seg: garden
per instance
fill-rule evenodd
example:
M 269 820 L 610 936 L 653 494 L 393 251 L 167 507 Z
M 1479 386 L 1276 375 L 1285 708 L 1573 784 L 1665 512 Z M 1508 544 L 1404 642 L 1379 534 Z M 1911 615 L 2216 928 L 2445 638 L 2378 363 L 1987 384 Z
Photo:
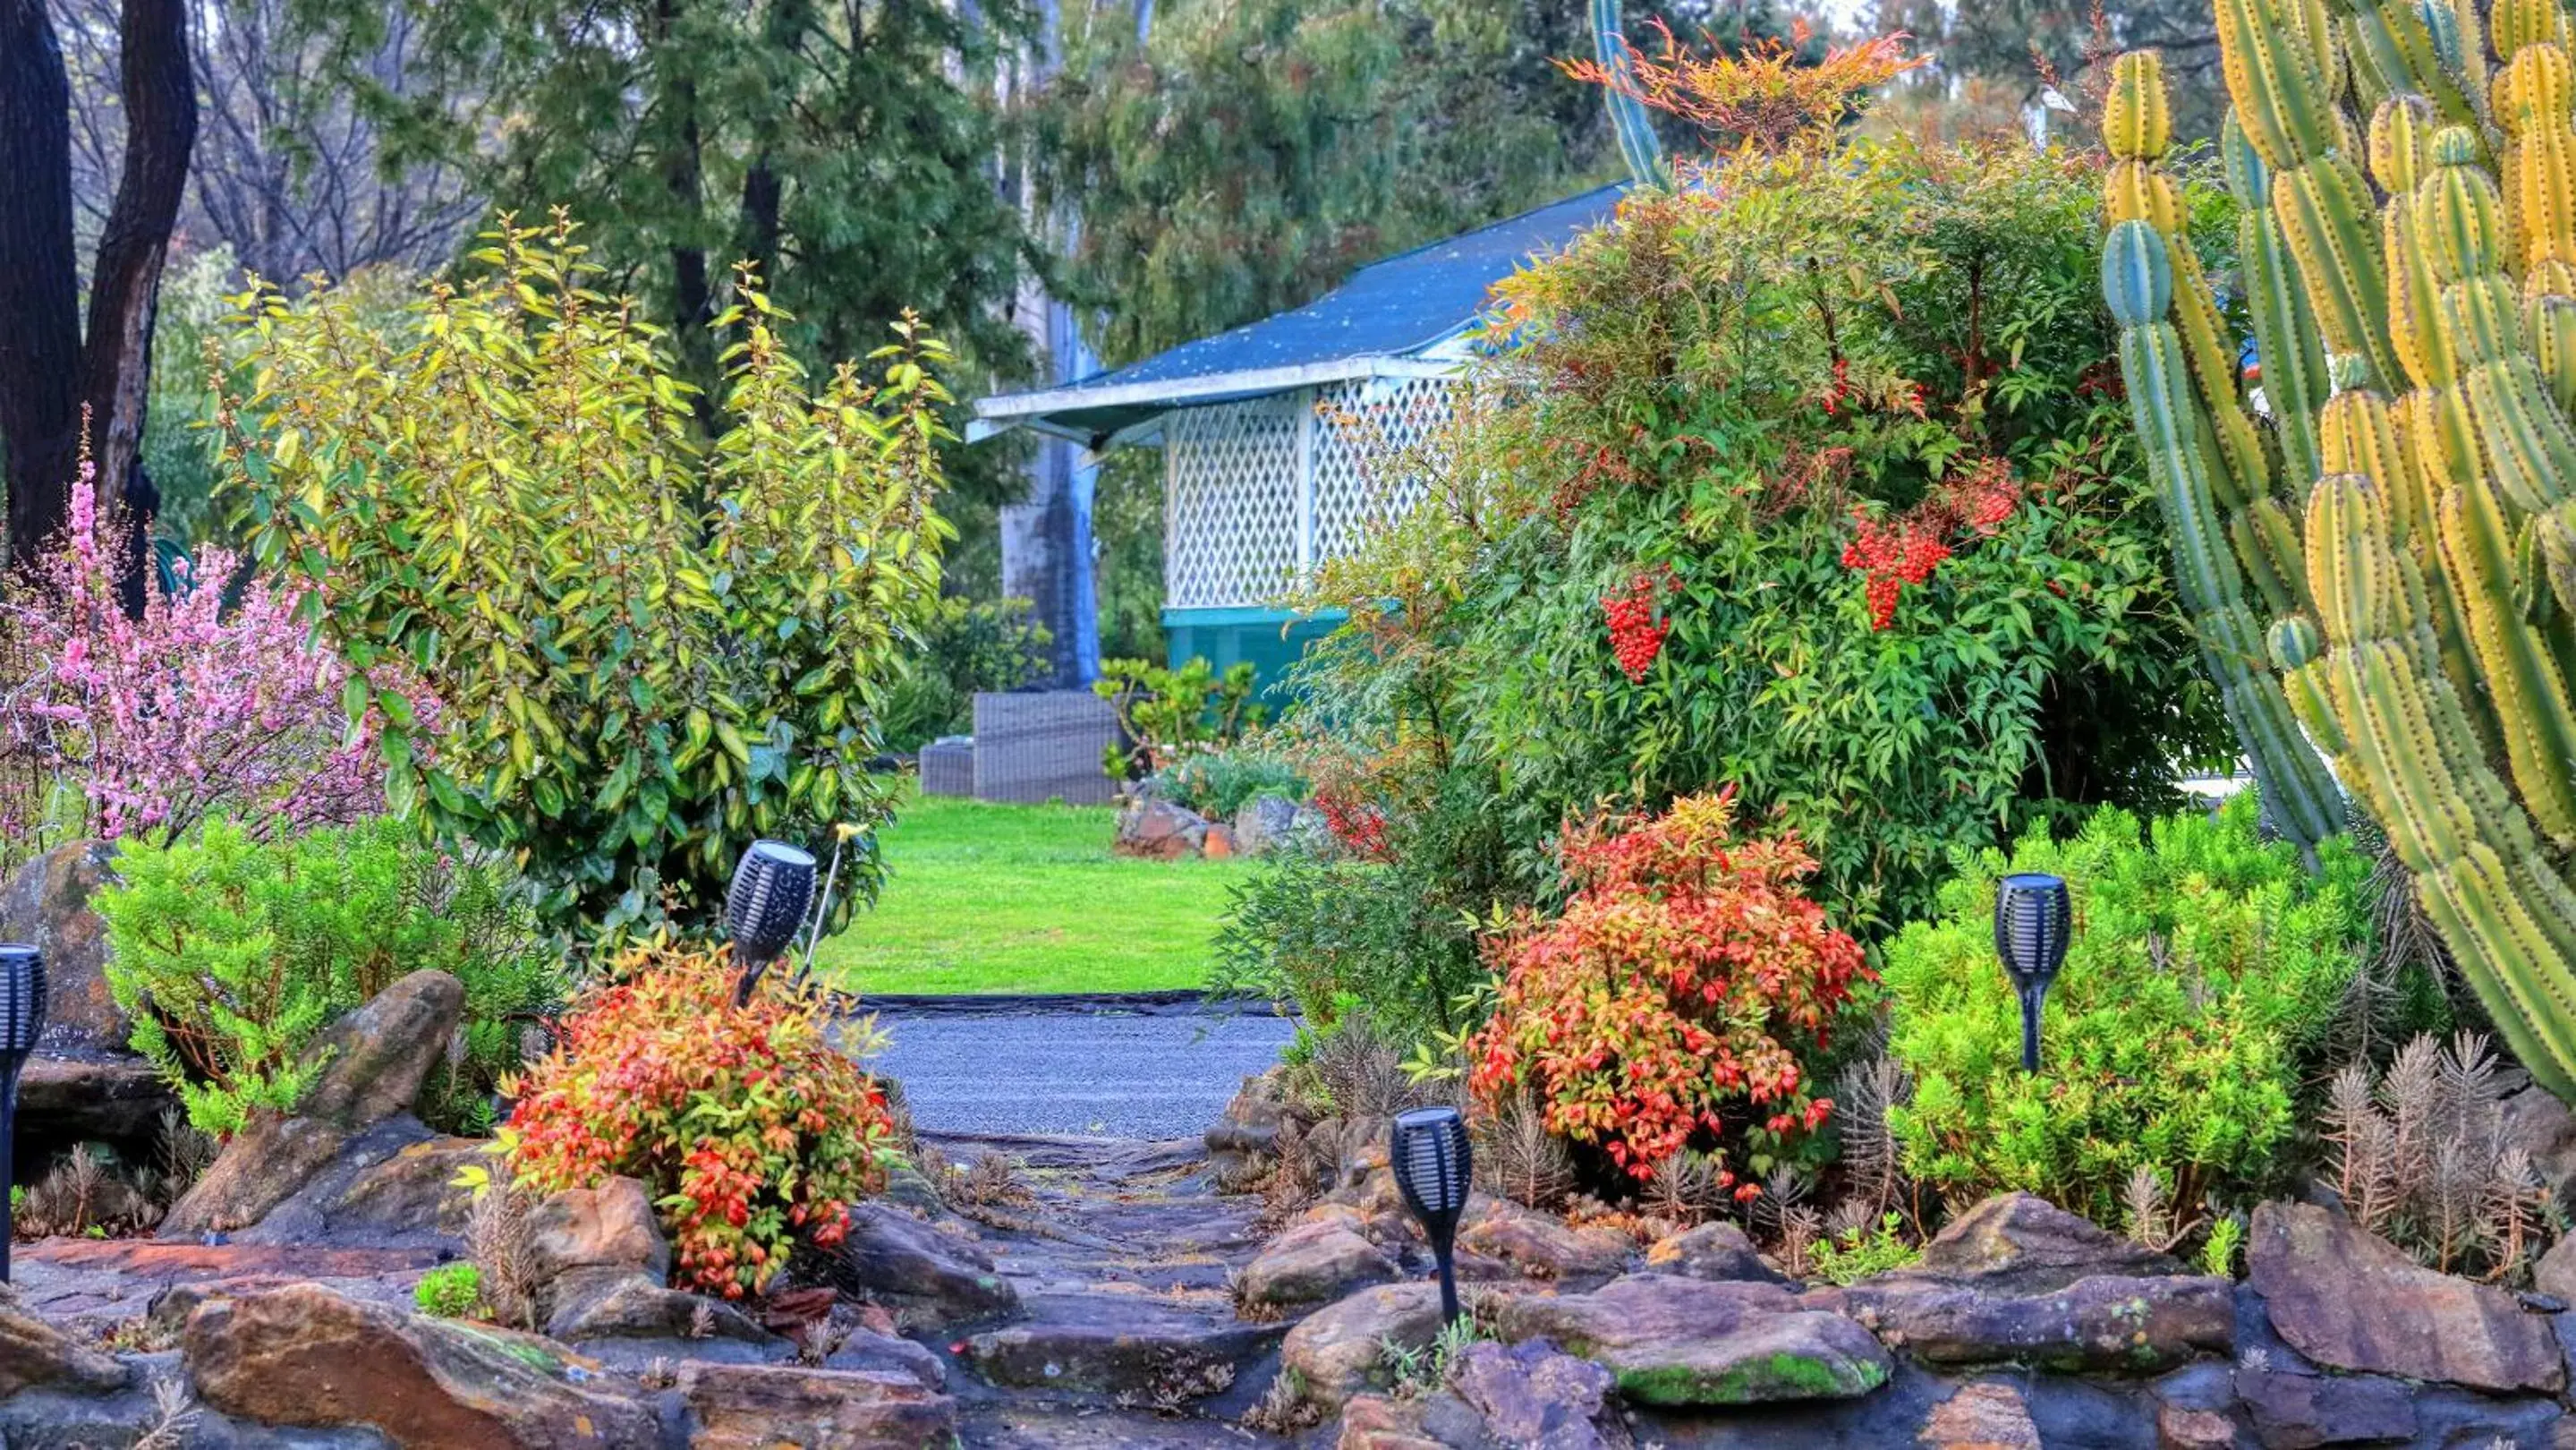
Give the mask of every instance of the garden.
M 502 212 L 425 276 L 262 281 L 172 313 L 152 389 L 195 410 L 184 438 L 95 415 L 61 458 L 60 518 L 30 535 L 16 435 L 0 669 L 0 1152 L 15 1154 L 0 1253 L 0 1443 L 35 1446 L 790 1447 L 1281 1444 L 1376 1450 L 1809 1444 L 2226 1447 L 2560 1445 L 2576 1426 L 2576 166 L 2576 34 L 2556 0 L 2388 6 L 2216 0 L 2212 68 L 2096 35 L 2024 126 L 1979 123 L 1930 41 L 1663 30 L 1546 62 L 1633 174 L 1601 220 L 1511 267 L 1420 403 L 1300 404 L 1395 502 L 1350 524 L 1303 518 L 1279 606 L 1315 631 L 1281 670 L 1166 652 L 1114 589 L 1065 612 L 1000 590 L 1052 514 L 999 493 L 960 396 L 1000 377 L 989 314 L 932 285 L 861 333 L 803 270 L 836 229 L 778 201 L 790 132 L 752 128 L 742 262 L 666 319 L 630 218 Z M 1219 1074 L 1187 1135 L 957 1127 L 933 1085 L 974 1078 L 1094 1121 L 1207 1069 L 1206 1040 L 1258 1021 L 1254 1072 Z M 984 705 L 1041 692 L 1099 738 L 1103 805 L 1006 800 Z M 1014 126 L 1093 165 L 1134 139 L 1108 63 Z M 1169 276 L 1091 258 L 1136 295 L 1095 332 L 1131 352 L 1175 325 Z M 902 1042 L 938 1004 L 999 1025 L 908 1081 Z M 1141 487 L 1114 457 L 1076 492 L 1110 529 Z M 137 449 L 203 489 L 152 518 Z M 936 751 L 973 748 L 971 791 L 937 784 Z M 1034 1080 L 1010 1043 L 1067 1032 Z M 1357 30 L 1319 59 L 1375 76 Z

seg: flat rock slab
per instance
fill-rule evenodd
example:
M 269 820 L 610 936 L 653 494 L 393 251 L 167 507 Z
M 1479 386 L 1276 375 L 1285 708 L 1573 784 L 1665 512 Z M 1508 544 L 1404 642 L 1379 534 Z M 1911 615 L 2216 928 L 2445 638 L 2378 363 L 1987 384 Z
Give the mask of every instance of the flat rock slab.
M 55 1238 L 17 1247 L 13 1254 L 13 1284 L 24 1307 L 56 1323 L 101 1332 L 144 1315 L 163 1290 L 188 1286 L 215 1295 L 257 1292 L 301 1281 L 320 1281 L 349 1297 L 408 1308 L 418 1278 L 441 1260 L 432 1249 L 330 1249 L 268 1245 L 211 1245 L 137 1239 L 105 1240 Z
M 1956 1365 L 2014 1361 L 2063 1372 L 2158 1372 L 2206 1354 L 2227 1355 L 2235 1348 L 2235 1302 L 2230 1281 L 2201 1276 L 2089 1277 L 2041 1293 L 2003 1293 L 1936 1275 L 1899 1273 L 1805 1296 L 1808 1304 L 1845 1313 L 1877 1334 L 1884 1343 L 1934 1364 Z
M 1832 1399 L 1864 1396 L 1889 1380 L 1890 1357 L 1868 1330 L 1837 1313 L 1804 1307 L 1788 1290 L 1769 1284 L 1707 1281 L 1653 1274 L 1624 1277 L 1590 1294 L 1514 1296 L 1503 1300 L 1493 1312 L 1506 1339 L 1545 1337 L 1612 1370 L 1625 1397 L 1647 1405 L 1735 1405 L 1788 1400 Z
M 1246 1323 L 1230 1315 L 1169 1305 L 1141 1296 L 1101 1293 L 1039 1297 L 1025 1303 L 1030 1319 L 966 1339 L 965 1357 L 978 1375 L 995 1386 L 1103 1396 L 1126 1405 L 1176 1405 L 1230 1390 L 1245 1364 L 1268 1350 L 1285 1331 L 1283 1326 Z
M 2564 1359 L 2547 1317 L 2525 1312 L 2510 1293 L 2421 1267 L 2387 1241 L 2318 1206 L 2275 1202 L 2256 1207 L 2248 1238 L 2249 1283 L 2263 1299 L 2272 1328 L 2297 1352 L 2328 1368 L 2455 1384 L 2486 1391 L 2557 1393 L 2567 1383 Z
M 959 1442 L 976 1450 L 1222 1450 L 1226 1447 L 1277 1447 L 1282 1441 L 1224 1422 L 1112 1409 L 1016 1404 L 969 1407 L 962 1416 Z
M 549 1341 L 482 1326 L 410 1315 L 341 1297 L 317 1285 L 306 1284 L 201 1305 L 188 1319 L 183 1340 L 189 1375 L 201 1400 L 224 1415 L 271 1425 L 319 1428 L 369 1427 L 385 1432 L 407 1447 L 469 1446 L 487 1450 L 627 1450 L 660 1442 L 658 1416 L 629 1392 L 621 1393 L 596 1370 Z
M 946 1450 L 957 1442 L 956 1402 L 903 1374 L 782 1367 L 694 1364 L 680 1370 L 675 1388 L 688 1413 L 690 1450 Z

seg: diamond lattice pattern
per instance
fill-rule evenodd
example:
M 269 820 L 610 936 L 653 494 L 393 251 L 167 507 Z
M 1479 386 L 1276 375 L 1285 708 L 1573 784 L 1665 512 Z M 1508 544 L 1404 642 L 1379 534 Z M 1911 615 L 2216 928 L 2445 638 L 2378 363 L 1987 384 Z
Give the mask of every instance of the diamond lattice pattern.
M 1420 452 L 1449 414 L 1451 382 L 1438 378 L 1382 378 L 1341 383 L 1254 400 L 1178 410 L 1166 421 L 1166 606 L 1174 608 L 1252 607 L 1277 603 L 1319 562 L 1354 549 L 1370 527 L 1398 518 L 1423 496 Z M 1301 458 L 1311 463 L 1311 475 L 1301 477 Z

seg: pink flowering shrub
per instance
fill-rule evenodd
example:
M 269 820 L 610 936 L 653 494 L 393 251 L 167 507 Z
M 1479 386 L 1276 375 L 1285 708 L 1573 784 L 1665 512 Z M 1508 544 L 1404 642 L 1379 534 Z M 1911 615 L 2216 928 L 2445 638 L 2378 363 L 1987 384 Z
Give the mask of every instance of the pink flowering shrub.
M 122 548 L 99 516 L 91 465 L 84 460 L 72 494 L 69 522 L 49 553 L 31 562 L 32 579 L 0 604 L 0 617 L 26 670 L 0 685 L 0 753 L 39 764 L 84 793 L 90 829 L 107 838 L 173 839 L 211 815 L 231 815 L 257 839 L 365 819 L 386 809 L 381 731 L 390 711 L 418 742 L 435 735 L 435 702 L 416 682 L 383 668 L 360 682 L 298 617 L 303 596 L 252 577 L 226 599 L 240 560 L 211 547 L 175 567 L 180 587 L 168 591 L 150 579 L 142 615 L 130 618 L 119 605 Z M 32 831 L 57 822 L 0 818 L 0 836 Z M 28 812 L 29 803 L 0 801 L 0 817 Z

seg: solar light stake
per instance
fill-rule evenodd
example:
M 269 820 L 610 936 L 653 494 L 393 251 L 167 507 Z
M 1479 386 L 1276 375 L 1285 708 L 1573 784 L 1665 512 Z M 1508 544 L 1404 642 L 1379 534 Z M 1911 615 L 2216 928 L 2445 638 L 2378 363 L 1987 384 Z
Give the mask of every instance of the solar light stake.
M 10 1281 L 9 1248 L 14 1229 L 10 1207 L 16 1108 L 21 1070 L 42 1029 L 45 1017 L 47 988 L 41 953 L 34 945 L 0 943 L 0 1284 Z
M 1466 1127 L 1457 1108 L 1440 1106 L 1406 1111 L 1393 1120 L 1389 1158 L 1402 1198 L 1430 1242 L 1437 1264 L 1444 1322 L 1455 1323 L 1461 1318 L 1454 1276 L 1454 1236 L 1472 1185 L 1472 1154 Z
M 736 1006 L 746 1005 L 764 969 L 794 942 L 813 897 L 818 864 L 810 853 L 784 842 L 766 839 L 756 840 L 740 859 L 727 895 L 726 922 L 741 973 L 735 997 Z
M 1994 925 L 1996 950 L 2019 996 L 2023 1021 L 2023 1069 L 2034 1074 L 2039 1068 L 2042 1009 L 2046 992 L 2062 966 L 2071 940 L 2071 899 L 2064 879 L 2039 872 L 2008 875 L 1999 883 Z

